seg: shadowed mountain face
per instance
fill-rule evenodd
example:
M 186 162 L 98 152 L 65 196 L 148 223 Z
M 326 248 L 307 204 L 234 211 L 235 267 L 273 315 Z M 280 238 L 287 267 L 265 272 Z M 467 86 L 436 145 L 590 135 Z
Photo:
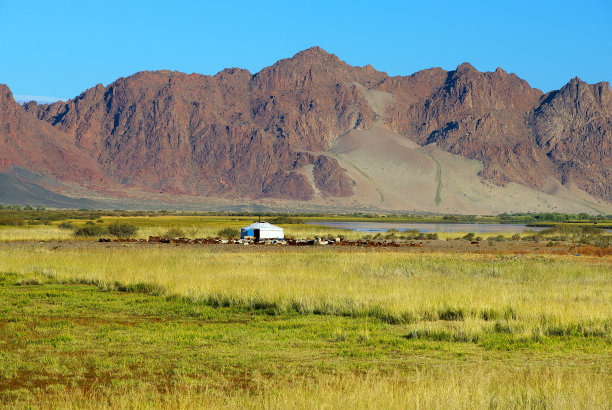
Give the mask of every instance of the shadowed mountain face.
M 2 147 L 11 148 L 0 153 L 0 171 L 13 164 L 92 188 L 103 177 L 125 190 L 225 198 L 278 198 L 302 201 L 341 201 L 359 206 L 357 180 L 368 173 L 335 154 L 333 148 L 339 137 L 355 130 L 385 129 L 412 144 L 425 145 L 482 162 L 479 178 L 502 187 L 512 182 L 541 191 L 552 182 L 571 185 L 609 203 L 612 199 L 611 172 L 612 93 L 607 83 L 589 85 L 575 79 L 558 91 L 544 95 L 519 78 L 500 69 L 482 74 L 467 63 L 450 72 L 437 68 L 425 70 L 406 77 L 391 77 L 368 66 L 354 68 L 316 46 L 253 74 L 241 69 L 226 69 L 214 76 L 164 71 L 138 73 L 108 85 L 91 88 L 73 100 L 46 105 L 28 103 L 22 108 L 8 97 L 4 86 L 0 109 Z

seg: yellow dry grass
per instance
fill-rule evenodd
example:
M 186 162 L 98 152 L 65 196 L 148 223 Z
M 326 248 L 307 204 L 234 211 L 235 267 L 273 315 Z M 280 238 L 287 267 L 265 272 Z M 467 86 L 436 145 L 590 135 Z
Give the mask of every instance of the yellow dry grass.
M 403 339 L 410 338 L 427 347 L 403 352 L 409 363 L 394 358 L 394 352 L 372 358 L 377 366 L 367 368 L 368 356 L 363 357 L 364 367 L 343 366 L 331 371 L 322 364 L 306 375 L 273 363 L 263 363 L 248 376 L 248 385 L 237 389 L 231 380 L 176 373 L 173 388 L 167 391 L 145 381 L 123 385 L 121 378 L 88 392 L 59 385 L 55 395 L 50 387 L 38 393 L 24 392 L 9 405 L 19 408 L 37 406 L 56 408 L 466 408 L 610 408 L 612 379 L 611 362 L 605 358 L 612 342 L 612 259 L 568 256 L 409 253 L 393 250 L 342 250 L 326 248 L 261 248 L 245 246 L 193 246 L 79 243 L 75 244 L 13 244 L 0 246 L 0 273 L 15 272 L 28 284 L 46 276 L 63 281 L 92 282 L 106 289 L 130 288 L 175 295 L 196 303 L 293 313 L 353 316 L 397 324 Z M 523 343 L 528 347 L 506 352 L 485 344 L 496 342 L 497 335 L 503 335 L 503 349 Z M 318 361 L 327 347 L 313 343 L 304 355 Z M 337 340 L 344 340 L 346 329 L 338 328 Z M 366 328 L 358 336 L 368 340 Z M 556 342 L 562 351 L 554 352 Z M 549 344 L 538 344 L 541 337 Z
M 0 226 L 0 242 L 29 241 L 35 240 L 40 241 L 65 240 L 72 238 L 72 231 L 61 229 L 53 225 L 35 225 L 33 226 L 28 226 L 8 227 Z
M 445 365 L 433 370 L 415 370 L 409 379 L 399 372 L 390 374 L 372 372 L 365 374 L 319 375 L 315 378 L 288 376 L 282 382 L 269 380 L 265 377 L 255 375 L 250 381 L 254 390 L 250 393 L 240 390 L 225 392 L 188 383 L 181 389 L 170 392 L 160 392 L 152 385 L 142 384 L 135 388 L 118 388 L 100 389 L 97 393 L 88 395 L 78 391 L 69 395 L 47 393 L 41 397 L 33 397 L 15 402 L 12 408 L 23 408 L 31 405 L 67 409 L 128 408 L 161 408 L 166 409 L 189 408 L 310 409 L 350 408 L 355 409 L 403 409 L 410 408 L 423 409 L 442 408 L 446 409 L 545 408 L 561 409 L 566 408 L 604 409 L 610 406 L 609 395 L 612 378 L 610 374 L 601 373 L 599 378 L 592 379 L 593 373 L 585 374 L 571 367 L 548 369 L 540 367 L 521 367 L 513 370 L 506 368 L 501 369 L 484 365 L 476 366 Z
M 289 248 L 261 251 L 241 252 L 234 248 L 178 247 L 163 245 L 111 247 L 69 247 L 52 250 L 33 244 L 0 248 L 0 271 L 37 274 L 42 273 L 64 280 L 84 280 L 110 286 L 116 282 L 127 285 L 147 283 L 158 287 L 167 293 L 222 306 L 241 305 L 249 307 L 267 306 L 276 310 L 360 316 L 372 315 L 394 322 L 417 322 L 435 320 L 444 315 L 475 320 L 478 327 L 492 326 L 488 314 L 492 319 L 518 317 L 519 330 L 527 333 L 542 332 L 552 327 L 580 326 L 609 334 L 612 330 L 612 282 L 610 258 L 596 259 L 589 263 L 580 263 L 578 257 L 558 256 L 502 256 L 467 254 L 414 254 L 399 252 L 338 251 L 317 248 L 302 252 Z M 469 320 L 462 320 L 461 331 L 468 331 Z

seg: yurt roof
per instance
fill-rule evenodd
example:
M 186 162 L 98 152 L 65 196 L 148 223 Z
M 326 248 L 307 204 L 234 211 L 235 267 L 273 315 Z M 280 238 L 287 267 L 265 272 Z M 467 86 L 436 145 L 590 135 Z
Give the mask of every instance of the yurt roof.
M 252 224 L 242 228 L 243 229 L 250 229 L 269 230 L 281 230 L 283 229 L 279 227 L 271 224 L 267 222 L 256 222 Z

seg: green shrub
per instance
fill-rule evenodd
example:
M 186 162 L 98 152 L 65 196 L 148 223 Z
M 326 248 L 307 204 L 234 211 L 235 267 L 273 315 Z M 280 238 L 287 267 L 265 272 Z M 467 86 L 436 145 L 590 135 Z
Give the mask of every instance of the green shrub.
M 70 222 L 63 222 L 57 226 L 61 229 L 63 229 L 70 230 L 75 229 L 75 225 Z
M 475 237 L 475 234 L 470 232 L 471 233 L 467 233 L 464 237 L 463 235 L 463 239 L 470 241 L 473 241 Z
M 86 225 L 79 228 L 75 229 L 74 234 L 75 236 L 90 237 L 94 237 L 98 236 L 98 237 L 106 235 L 109 233 L 106 227 L 93 225 Z
M 407 230 L 403 232 L 402 238 L 405 239 L 415 239 L 419 236 L 420 232 L 417 230 Z
M 532 241 L 538 243 L 540 239 L 539 236 L 535 235 L 527 235 L 522 238 L 523 241 Z
M 240 232 L 237 228 L 227 227 L 222 229 L 216 234 L 220 237 L 229 238 L 239 238 L 240 236 Z
M 129 238 L 134 237 L 137 232 L 139 228 L 135 225 L 128 223 L 116 222 L 108 225 L 108 231 L 110 234 L 119 238 Z
M 399 232 L 398 230 L 394 229 L 389 229 L 387 232 L 387 234 L 385 236 L 386 239 L 394 239 L 398 237 L 397 235 Z
M 0 227 L 1 225 L 10 226 L 20 226 L 24 225 L 25 222 L 23 218 L 17 216 L 11 215 L 7 215 L 5 216 L 0 216 Z
M 169 229 L 162 235 L 163 238 L 168 240 L 183 237 L 185 237 L 185 232 L 181 229 L 177 227 L 173 227 Z

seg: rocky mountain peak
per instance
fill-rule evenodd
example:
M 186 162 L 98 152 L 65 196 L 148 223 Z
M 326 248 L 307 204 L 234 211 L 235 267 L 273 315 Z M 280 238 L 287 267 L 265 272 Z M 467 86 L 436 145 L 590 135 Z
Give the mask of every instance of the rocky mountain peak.
M 226 68 L 222 70 L 215 75 L 215 77 L 228 76 L 246 76 L 250 77 L 252 75 L 251 74 L 248 70 L 240 68 L 233 67 L 231 68 Z
M 5 84 L 0 84 L 0 99 L 13 99 L 13 96 L 11 91 L 7 85 Z
M 567 101 L 582 99 L 605 106 L 609 106 L 612 102 L 612 91 L 608 82 L 602 82 L 594 84 L 589 84 L 583 81 L 578 77 L 574 77 L 557 92 L 549 93 L 549 96 L 560 98 Z
M 299 52 L 294 55 L 291 59 L 298 60 L 321 60 L 323 61 L 328 60 L 332 60 L 339 61 L 339 59 L 336 55 L 329 53 L 320 47 L 318 46 L 314 46 Z
M 599 107 L 597 111 L 601 110 L 606 117 L 612 115 L 612 91 L 608 82 L 602 82 L 595 84 L 589 84 L 583 81 L 580 78 L 576 77 L 572 79 L 559 90 L 549 92 L 542 97 L 542 107 L 553 106 L 559 107 L 564 105 L 564 109 L 577 113 L 595 105 Z
M 456 67 L 455 73 L 464 75 L 469 73 L 470 74 L 480 74 L 480 72 L 472 65 L 468 62 L 465 62 Z
M 0 121 L 1 119 L 0 126 L 7 126 L 7 123 L 13 121 L 16 112 L 22 110 L 19 104 L 14 100 L 12 92 L 6 84 L 0 84 Z
M 559 90 L 548 93 L 542 98 L 542 102 L 532 115 L 532 120 L 536 141 L 546 152 L 546 154 L 561 171 L 562 181 L 576 183 L 590 193 L 612 201 L 612 93 L 608 83 L 589 84 L 575 77 Z

